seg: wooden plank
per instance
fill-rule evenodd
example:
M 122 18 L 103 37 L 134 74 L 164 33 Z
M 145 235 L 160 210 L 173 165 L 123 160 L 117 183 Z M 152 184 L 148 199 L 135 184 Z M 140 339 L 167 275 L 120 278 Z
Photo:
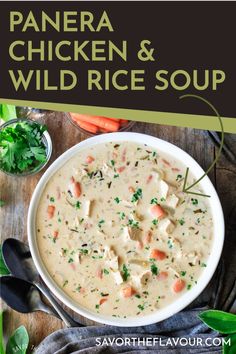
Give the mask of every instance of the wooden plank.
M 27 243 L 26 223 L 28 208 L 31 196 L 42 173 L 31 177 L 18 177 L 12 178 L 0 172 L 0 199 L 6 200 L 6 205 L 0 211 L 0 234 L 2 240 L 9 237 L 15 237 Z M 136 132 L 140 132 L 152 135 L 168 141 L 182 148 L 193 156 L 200 164 L 205 169 L 209 166 L 214 157 L 214 148 L 204 132 L 185 128 L 170 127 L 152 124 L 136 123 L 132 130 Z M 62 322 L 57 319 L 42 313 L 24 314 L 17 313 L 4 305 L 6 312 L 4 323 L 5 336 L 8 336 L 19 324 L 24 324 L 29 332 L 31 345 L 35 346 L 39 344 L 41 340 L 51 333 L 63 327 Z M 67 119 L 64 113 L 48 113 L 43 120 L 47 125 L 53 141 L 53 154 L 51 162 L 69 148 L 87 137 L 74 127 Z M 85 319 L 79 318 L 87 324 L 92 324 L 93 322 Z M 215 180 L 214 170 L 211 174 L 212 181 Z

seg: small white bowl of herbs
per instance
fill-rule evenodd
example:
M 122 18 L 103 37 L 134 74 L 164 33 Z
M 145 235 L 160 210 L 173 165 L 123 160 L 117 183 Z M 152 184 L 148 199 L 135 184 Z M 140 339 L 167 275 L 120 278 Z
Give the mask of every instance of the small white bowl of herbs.
M 45 125 L 42 125 L 29 119 L 12 119 L 3 124 L 0 128 L 0 170 L 7 174 L 15 176 L 26 176 L 34 174 L 42 170 L 49 160 L 52 152 L 52 141 Z

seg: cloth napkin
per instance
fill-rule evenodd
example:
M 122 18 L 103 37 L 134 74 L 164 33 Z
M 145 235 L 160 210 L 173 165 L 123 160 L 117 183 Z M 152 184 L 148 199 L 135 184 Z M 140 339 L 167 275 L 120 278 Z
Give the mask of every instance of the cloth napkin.
M 207 288 L 202 293 L 188 308 L 166 320 L 155 324 L 141 327 L 125 328 L 110 326 L 93 326 L 62 329 L 48 336 L 39 346 L 36 350 L 35 354 L 95 354 L 99 353 L 108 354 L 112 353 L 147 354 L 201 354 L 206 353 L 210 354 L 221 353 L 221 347 L 208 344 L 215 339 L 220 338 L 219 334 L 211 330 L 198 319 L 199 313 L 210 308 L 215 308 L 230 312 L 236 313 L 236 252 L 235 231 L 236 209 L 227 221 L 227 226 L 223 256 L 224 261 L 221 261 L 215 274 Z M 226 148 L 223 153 L 234 166 L 236 162 L 236 144 L 232 144 L 232 140 L 235 141 L 235 136 L 230 135 L 226 135 Z M 212 138 L 215 144 L 219 144 L 220 137 L 219 135 Z M 196 345 L 196 337 L 199 342 L 202 340 L 202 344 Z M 150 346 L 150 341 L 154 342 L 155 346 Z M 126 340 L 126 344 L 122 343 L 122 338 Z M 182 341 L 178 342 L 181 337 Z M 207 338 L 211 340 L 206 341 Z

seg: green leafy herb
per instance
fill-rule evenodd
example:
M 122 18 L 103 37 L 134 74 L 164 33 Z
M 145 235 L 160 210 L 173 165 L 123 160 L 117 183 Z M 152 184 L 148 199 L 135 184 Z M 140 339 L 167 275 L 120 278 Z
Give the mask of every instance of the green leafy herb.
M 129 219 L 128 221 L 128 225 L 134 228 L 139 228 L 139 222 L 132 219 Z
M 110 161 L 112 166 L 116 165 L 115 164 L 115 161 L 113 160 Z
M 11 274 L 10 273 L 10 272 L 7 267 L 4 261 L 2 253 L 2 245 L 0 248 L 0 276 L 5 275 Z
M 5 204 L 6 203 L 2 200 L 0 200 L 0 207 L 3 207 Z
M 152 222 L 152 224 L 156 226 L 158 223 L 158 219 L 153 219 Z
M 209 310 L 202 312 L 199 316 L 199 318 L 209 327 L 223 334 L 231 334 L 236 332 L 236 315 L 222 311 L 216 310 Z
M 117 197 L 113 199 L 115 200 L 114 201 L 118 204 L 120 203 L 120 199 Z
M 103 219 L 98 222 L 98 227 L 101 228 L 103 226 L 101 225 L 105 223 L 105 219 L 104 221 Z
M 119 177 L 119 174 L 116 174 L 112 177 L 117 178 Z
M 178 220 L 178 221 L 181 226 L 182 226 L 186 223 L 185 222 L 183 218 L 181 219 Z
M 176 178 L 176 181 L 179 181 L 182 177 L 181 173 L 180 175 L 179 173 Z
M 29 337 L 26 329 L 24 326 L 20 326 L 20 327 L 16 329 L 9 339 L 6 346 L 6 354 L 25 354 L 27 350 L 29 343 Z
M 158 271 L 159 273 L 158 268 L 155 264 L 152 264 L 151 267 L 151 271 L 153 275 L 158 275 Z
M 0 118 L 4 120 L 4 121 L 8 121 L 8 120 L 17 118 L 16 111 L 16 110 L 15 106 L 11 105 L 1 104 L 0 107 Z
M 81 202 L 79 201 L 77 201 L 75 205 L 76 210 L 77 209 L 80 209 L 81 207 Z
M 123 263 L 122 272 L 123 280 L 126 281 L 127 281 L 127 280 L 130 275 L 129 271 L 126 265 L 124 264 Z
M 138 307 L 142 312 L 144 309 L 144 305 L 139 304 Z
M 198 200 L 193 198 L 191 198 L 191 201 L 193 205 L 198 205 Z
M 81 249 L 79 250 L 81 254 L 86 255 L 88 254 L 88 250 L 86 249 Z
M 135 193 L 134 193 L 132 197 L 131 202 L 134 202 L 132 203 L 137 202 L 141 197 L 142 199 L 142 189 L 140 188 L 138 188 Z
M 104 274 L 108 275 L 109 273 L 109 271 L 108 270 L 104 268 L 103 271 Z
M 170 250 L 171 249 L 173 248 L 173 243 L 171 239 L 170 238 L 167 242 L 167 244 Z
M 223 354 L 232 354 L 236 353 L 236 334 L 232 334 L 230 335 L 225 338 L 224 337 L 223 350 Z M 230 344 L 229 342 L 230 340 Z
M 125 213 L 123 212 L 118 212 L 118 214 L 121 220 L 124 220 L 125 216 Z
M 50 202 L 55 202 L 55 198 L 54 197 L 50 197 Z
M 98 304 L 96 304 L 95 307 L 97 309 L 99 309 L 100 305 Z
M 73 258 L 69 258 L 68 263 L 73 263 L 74 261 L 74 259 Z
M 150 202 L 150 204 L 154 204 L 158 205 L 158 201 L 156 197 L 154 198 L 152 198 Z
M 0 168 L 7 172 L 19 174 L 25 171 L 29 171 L 33 170 L 39 165 L 43 164 L 46 160 L 46 147 L 42 140 L 42 136 L 47 127 L 34 123 L 20 122 L 6 127 L 0 131 Z
M 186 271 L 181 271 L 180 274 L 181 276 L 185 276 L 186 275 Z

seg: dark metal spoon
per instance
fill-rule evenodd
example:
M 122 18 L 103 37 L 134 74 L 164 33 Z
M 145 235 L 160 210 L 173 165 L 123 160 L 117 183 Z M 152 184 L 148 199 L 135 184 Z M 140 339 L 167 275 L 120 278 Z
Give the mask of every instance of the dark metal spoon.
M 67 327 L 78 327 L 83 325 L 75 321 L 62 307 L 56 300 L 53 296 L 48 288 L 44 285 L 34 264 L 28 245 L 16 239 L 12 238 L 7 238 L 3 243 L 2 248 L 2 252 L 4 260 L 6 264 L 12 275 L 16 276 L 18 278 L 25 280 L 34 284 L 43 294 L 48 300 L 51 304 L 62 320 L 63 320 Z
M 0 296 L 10 307 L 18 312 L 24 313 L 28 313 L 38 311 L 42 311 L 55 316 L 59 317 L 55 311 L 51 308 L 42 302 L 39 291 L 33 284 L 21 279 L 17 278 L 13 276 L 2 276 L 0 279 Z

